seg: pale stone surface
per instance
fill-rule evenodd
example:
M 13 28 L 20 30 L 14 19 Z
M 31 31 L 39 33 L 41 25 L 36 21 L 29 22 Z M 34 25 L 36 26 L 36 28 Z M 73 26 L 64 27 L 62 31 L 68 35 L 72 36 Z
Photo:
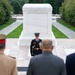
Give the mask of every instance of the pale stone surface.
M 10 51 L 8 55 L 16 57 L 17 61 L 17 67 L 28 67 L 30 60 L 29 56 L 28 58 L 28 54 L 29 50 L 28 52 L 29 46 L 17 46 L 18 39 L 7 39 L 6 48 L 6 49 L 10 49 Z M 57 43 L 56 50 L 53 51 L 53 55 L 54 54 L 58 56 L 64 60 L 65 62 L 66 56 L 67 55 L 65 50 L 67 49 L 67 53 L 69 49 L 70 53 L 73 51 L 71 50 L 75 50 L 75 39 L 56 39 Z M 25 72 L 18 72 L 18 75 L 24 75 L 27 73 Z
M 28 45 L 29 47 L 31 40 L 35 38 L 34 35 L 34 33 L 38 32 L 39 34 L 40 32 L 40 38 L 43 39 L 48 39 L 48 38 L 53 40 L 53 44 L 56 45 L 56 40 L 54 35 L 52 31 L 52 6 L 49 4 L 25 4 L 23 7 L 23 30 L 19 39 L 18 44 L 20 46 L 24 46 Z
M 75 49 L 65 49 L 66 55 L 68 55 L 74 53 L 75 53 Z

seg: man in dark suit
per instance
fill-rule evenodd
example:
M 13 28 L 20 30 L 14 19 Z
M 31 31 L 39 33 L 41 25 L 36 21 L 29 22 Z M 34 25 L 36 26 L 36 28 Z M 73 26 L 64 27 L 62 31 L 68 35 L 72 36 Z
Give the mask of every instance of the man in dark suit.
M 68 55 L 66 59 L 66 65 L 67 75 L 75 75 L 75 53 Z
M 52 54 L 53 47 L 52 42 L 51 40 L 46 40 L 42 41 L 41 45 L 43 53 L 42 51 L 42 54 L 37 55 L 32 58 L 31 58 L 28 69 L 27 74 L 28 75 L 66 75 L 66 71 L 64 63 L 62 59 Z
M 42 50 L 40 48 L 40 44 L 42 40 L 40 39 L 39 38 L 39 33 L 35 33 L 35 40 L 34 38 L 31 42 L 30 48 L 31 56 L 34 56 L 42 53 Z

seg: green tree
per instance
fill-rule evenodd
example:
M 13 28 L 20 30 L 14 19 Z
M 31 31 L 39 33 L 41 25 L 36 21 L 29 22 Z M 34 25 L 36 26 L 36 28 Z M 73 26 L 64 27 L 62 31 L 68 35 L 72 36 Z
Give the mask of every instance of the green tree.
M 75 0 L 65 0 L 64 3 L 63 2 L 61 9 L 60 7 L 60 12 L 62 19 L 71 24 L 74 26 L 75 26 Z
M 55 14 L 59 13 L 59 9 L 62 4 L 62 2 L 65 0 L 47 0 L 47 3 L 51 4 L 53 8 L 53 13 Z
M 9 2 L 9 0 L 0 0 L 0 25 L 1 25 L 6 22 L 10 19 L 10 14 L 12 10 L 13 12 L 13 10 Z
M 29 3 L 44 3 L 46 1 L 44 0 L 29 0 Z
M 25 3 L 48 3 L 52 5 L 53 9 L 53 13 L 55 14 L 59 13 L 59 8 L 64 0 L 10 0 L 10 4 L 12 5 L 14 9 L 14 13 L 17 14 L 22 13 L 22 8 Z
M 22 12 L 22 8 L 26 1 L 27 2 L 29 1 L 27 0 L 28 1 L 24 0 L 10 0 L 10 4 L 11 4 L 14 10 L 14 13 L 17 14 L 21 14 Z
M 53 13 L 55 14 L 59 13 L 59 7 L 63 4 L 61 3 L 65 0 L 29 0 L 29 3 L 48 3 L 52 5 L 53 9 Z
M 15 15 L 16 14 L 20 13 L 21 11 L 21 6 L 18 0 L 11 0 L 11 4 L 13 7 Z
M 3 9 L 2 5 L 0 1 L 0 25 L 2 25 L 4 23 L 6 14 L 4 8 Z

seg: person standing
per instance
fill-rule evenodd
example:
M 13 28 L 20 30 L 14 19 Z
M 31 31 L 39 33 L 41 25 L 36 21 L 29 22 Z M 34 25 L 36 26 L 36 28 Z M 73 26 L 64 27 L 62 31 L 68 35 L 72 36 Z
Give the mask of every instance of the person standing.
M 66 59 L 66 65 L 67 75 L 75 75 L 75 53 L 71 53 L 73 54 L 68 55 Z
M 40 43 L 43 41 L 40 39 L 39 38 L 39 34 L 41 33 L 35 33 L 35 40 L 34 38 L 31 42 L 30 48 L 31 56 L 34 56 L 42 53 L 42 51 L 40 47 Z
M 64 61 L 60 58 L 52 54 L 53 47 L 52 42 L 51 40 L 45 40 L 41 42 L 43 43 L 41 45 L 42 49 L 42 52 L 43 50 L 42 54 L 37 55 L 32 58 L 31 58 L 27 72 L 27 75 L 66 75 L 66 69 L 64 63 Z
M 16 59 L 15 59 L 12 57 L 8 56 L 4 54 L 6 43 L 6 35 L 2 34 L 0 34 L 0 75 L 18 75 L 17 72 L 16 63 Z

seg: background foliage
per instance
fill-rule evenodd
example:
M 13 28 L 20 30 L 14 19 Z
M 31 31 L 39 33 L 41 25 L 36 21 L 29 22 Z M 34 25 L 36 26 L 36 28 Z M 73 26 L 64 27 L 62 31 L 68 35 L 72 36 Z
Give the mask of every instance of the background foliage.
M 63 2 L 61 9 L 60 7 L 60 12 L 62 19 L 74 26 L 75 26 L 75 0 L 65 0 L 64 3 Z
M 0 0 L 0 25 L 1 25 L 9 20 L 10 18 L 11 11 L 13 11 L 13 10 L 9 2 L 9 0 Z
M 53 13 L 55 14 L 59 13 L 59 8 L 64 0 L 10 0 L 11 5 L 13 6 L 14 12 L 15 14 L 19 14 L 22 13 L 22 8 L 25 3 L 50 3 L 52 5 L 53 9 Z
M 61 3 L 65 0 L 29 0 L 29 3 L 48 3 L 52 5 L 53 9 L 53 14 L 55 14 L 59 13 L 59 7 L 63 4 Z

